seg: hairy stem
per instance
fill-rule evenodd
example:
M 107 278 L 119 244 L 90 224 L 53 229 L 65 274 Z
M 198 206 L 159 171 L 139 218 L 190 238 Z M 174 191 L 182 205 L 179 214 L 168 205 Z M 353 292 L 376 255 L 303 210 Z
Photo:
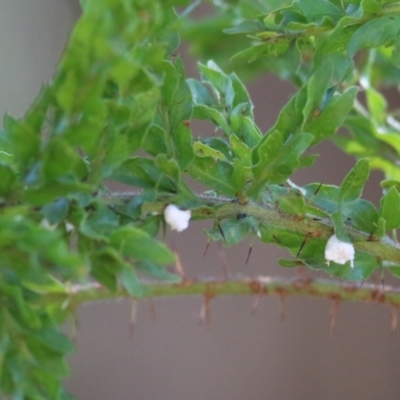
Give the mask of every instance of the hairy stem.
M 302 219 L 294 215 L 283 212 L 270 203 L 256 204 L 257 203 L 240 204 L 234 199 L 198 195 L 204 205 L 205 206 L 192 210 L 192 220 L 210 219 L 219 220 L 240 215 L 247 215 L 256 218 L 259 222 L 267 225 L 273 228 L 277 228 L 298 233 L 315 238 L 326 240 L 334 233 L 334 229 L 330 219 L 324 218 L 316 218 L 311 215 L 305 215 Z M 377 240 L 368 233 L 355 230 L 350 224 L 346 224 L 346 232 L 353 243 L 356 251 L 372 255 L 380 259 L 384 264 L 393 265 L 400 265 L 400 245 L 387 237 Z M 155 203 L 145 203 L 142 208 L 144 213 L 162 213 L 168 203 L 168 197 L 163 201 L 159 201 Z M 138 193 L 113 193 L 110 198 L 114 201 L 118 198 L 122 201 L 128 201 Z
M 336 280 L 316 279 L 303 280 L 296 278 L 287 278 L 262 276 L 256 277 L 238 276 L 233 278 L 222 280 L 218 278 L 184 279 L 181 283 L 153 282 L 144 282 L 145 291 L 143 297 L 148 298 L 186 296 L 205 296 L 208 300 L 214 297 L 224 295 L 277 295 L 281 297 L 293 296 L 319 297 L 339 301 L 349 301 L 379 303 L 395 306 L 400 306 L 400 288 L 396 288 L 366 283 L 362 284 L 337 281 Z M 74 307 L 89 301 L 131 297 L 122 287 L 113 293 L 96 282 L 88 285 L 74 285 L 65 292 L 61 293 L 48 293 L 43 296 L 41 301 L 48 305 L 58 302 L 67 303 Z

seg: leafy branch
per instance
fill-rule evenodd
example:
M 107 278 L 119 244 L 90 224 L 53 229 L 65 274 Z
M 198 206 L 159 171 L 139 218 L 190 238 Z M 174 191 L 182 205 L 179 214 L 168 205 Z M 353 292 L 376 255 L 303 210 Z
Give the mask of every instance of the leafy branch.
M 202 294 L 206 299 L 223 294 L 251 294 L 304 295 L 348 301 L 382 302 L 398 307 L 400 299 L 399 289 L 351 282 L 364 282 L 376 271 L 388 270 L 396 277 L 400 277 L 400 246 L 397 242 L 397 231 L 400 227 L 400 150 L 399 109 L 385 98 L 383 87 L 399 88 L 400 46 L 399 4 L 390 0 L 323 0 L 215 2 L 215 15 L 194 21 L 189 17 L 193 7 L 184 0 L 156 1 L 82 0 L 82 16 L 76 25 L 52 80 L 43 89 L 22 118 L 17 119 L 6 113 L 0 139 L 0 390 L 11 399 L 67 399 L 60 380 L 69 373 L 64 356 L 74 348 L 60 328 L 82 302 L 105 298 Z M 206 234 L 209 241 L 219 241 L 230 247 L 251 235 L 287 249 L 291 256 L 279 262 L 285 267 L 305 266 L 345 281 L 239 277 L 225 280 L 199 278 L 188 280 L 165 269 L 176 261 L 174 252 L 156 236 L 168 221 L 163 214 L 168 205 L 186 218 L 179 230 L 185 229 L 188 218 L 213 220 L 213 226 Z M 243 81 L 268 71 L 294 83 L 298 90 L 281 111 L 273 127 L 264 134 L 254 121 L 253 104 Z M 314 145 L 330 139 L 358 160 L 339 186 L 313 183 L 300 187 L 290 180 L 298 169 L 311 167 L 318 156 L 310 153 Z M 371 169 L 381 170 L 386 178 L 381 182 L 382 196 L 378 207 L 361 197 Z M 199 59 L 199 80 L 188 76 L 179 53 L 180 37 L 186 38 Z M 216 130 L 212 136 L 193 137 L 192 124 L 200 119 Z M 138 191 L 134 193 L 110 193 L 107 188 L 110 182 L 121 182 Z M 189 183 L 191 179 L 207 188 L 207 195 L 197 195 Z M 183 13 L 177 11 L 181 5 L 189 5 Z

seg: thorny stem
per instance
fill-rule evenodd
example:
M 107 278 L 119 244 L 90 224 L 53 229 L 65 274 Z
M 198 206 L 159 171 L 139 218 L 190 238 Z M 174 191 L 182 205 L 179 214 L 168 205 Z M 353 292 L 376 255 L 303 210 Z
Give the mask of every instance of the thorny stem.
M 329 218 L 315 218 L 311 215 L 306 215 L 301 219 L 297 216 L 283 212 L 270 203 L 265 203 L 259 204 L 255 203 L 239 204 L 237 200 L 219 197 L 212 197 L 199 194 L 198 198 L 202 200 L 204 206 L 192 210 L 192 220 L 214 219 L 219 221 L 231 217 L 236 217 L 243 214 L 256 218 L 261 224 L 265 224 L 274 229 L 279 229 L 302 234 L 305 237 L 311 236 L 315 239 L 326 240 L 334 233 L 334 228 Z M 354 245 L 356 251 L 368 254 L 379 258 L 383 263 L 383 265 L 400 265 L 400 245 L 387 237 L 376 241 L 369 233 L 357 231 L 349 224 L 345 224 L 347 233 Z M 143 213 L 157 213 L 161 214 L 168 203 L 168 197 L 164 200 L 153 203 L 145 203 L 142 208 Z M 128 201 L 139 193 L 113 193 L 110 197 L 114 204 L 118 198 L 122 201 Z
M 237 277 L 222 280 L 218 278 L 184 279 L 181 283 L 153 282 L 149 281 L 143 283 L 145 289 L 143 298 L 190 296 L 203 296 L 209 300 L 217 296 L 226 295 L 276 295 L 281 297 L 294 296 L 316 297 L 329 299 L 337 302 L 342 301 L 367 302 L 392 305 L 396 307 L 400 306 L 400 288 L 386 287 L 369 283 L 362 284 L 337 281 L 338 280 L 314 279 L 304 280 L 297 278 L 258 276 L 260 277 L 236 276 Z M 97 283 L 92 283 L 85 285 L 73 285 L 64 292 L 44 294 L 40 302 L 47 304 L 62 303 L 74 307 L 89 301 L 131 297 L 123 288 L 119 288 L 114 293 Z

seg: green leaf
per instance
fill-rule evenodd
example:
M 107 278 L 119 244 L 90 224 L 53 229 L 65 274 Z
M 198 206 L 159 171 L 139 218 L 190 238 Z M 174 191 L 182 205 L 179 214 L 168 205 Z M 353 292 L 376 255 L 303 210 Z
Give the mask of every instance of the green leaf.
M 312 133 L 314 136 L 314 140 L 313 145 L 333 135 L 336 131 L 343 123 L 347 115 L 350 111 L 353 105 L 358 89 L 354 87 L 348 89 L 341 95 L 334 95 L 330 101 L 321 112 L 314 115 L 303 125 L 303 130 Z
M 113 231 L 109 237 L 110 243 L 112 245 L 124 255 L 140 260 L 163 264 L 173 263 L 175 261 L 175 257 L 172 251 L 164 244 L 157 241 L 141 229 L 136 228 L 132 226 L 123 226 Z
M 400 31 L 399 16 L 394 14 L 394 15 L 378 17 L 367 22 L 358 29 L 353 35 L 350 40 L 348 47 L 349 56 L 352 57 L 360 50 L 364 48 L 374 48 L 385 44 L 389 41 L 395 39 L 398 35 Z
M 225 156 L 222 152 L 211 147 L 199 141 L 195 141 L 193 145 L 193 149 L 197 157 L 210 157 L 215 160 L 227 161 L 226 157 Z
M 237 218 L 230 218 L 223 220 L 220 224 L 220 228 L 223 233 L 223 237 L 219 228 L 214 228 L 218 238 L 224 240 L 224 243 L 230 246 L 238 243 L 244 240 L 248 236 L 253 233 L 257 232 L 258 228 L 258 221 L 253 217 L 248 216 L 239 214 Z
M 386 230 L 396 229 L 400 227 L 400 195 L 396 187 L 392 186 L 383 197 L 381 201 L 380 217 L 386 221 Z
M 305 121 L 313 112 L 317 111 L 320 112 L 322 108 L 322 103 L 323 97 L 330 84 L 332 73 L 332 63 L 328 62 L 329 63 L 324 64 L 312 75 L 310 80 L 307 86 L 307 100 L 302 112 Z
M 142 145 L 145 151 L 151 155 L 156 156 L 160 154 L 167 154 L 167 134 L 165 130 L 161 127 L 157 125 L 153 124 L 149 126 L 149 127 L 143 137 L 142 141 Z
M 300 166 L 300 156 L 309 146 L 313 140 L 313 135 L 303 132 L 294 134 L 284 145 L 283 136 L 279 131 L 273 131 L 265 136 L 257 147 L 253 151 L 253 182 L 246 192 L 250 195 L 257 196 L 266 183 L 282 183 L 289 178 L 294 171 Z
M 345 221 L 353 226 L 357 229 L 364 232 L 371 234 L 376 230 L 376 228 L 379 216 L 378 212 L 373 204 L 363 199 L 357 199 L 343 210 L 342 214 Z
M 150 262 L 144 261 L 140 261 L 135 266 L 136 270 L 144 273 L 157 279 L 173 283 L 178 283 L 182 282 L 182 277 L 178 275 L 169 272 L 163 267 L 157 264 Z
M 356 200 L 361 196 L 364 186 L 369 176 L 369 161 L 365 159 L 360 159 L 353 168 L 347 175 L 344 180 L 340 188 L 338 200 L 340 205 L 342 208 L 346 206 Z
M 123 285 L 127 291 L 130 295 L 138 298 L 142 297 L 145 293 L 145 289 L 138 278 L 136 273 L 132 266 L 125 263 L 121 270 L 118 274 L 121 281 Z
M 334 226 L 335 232 L 335 234 L 339 240 L 350 243 L 350 240 L 346 232 L 346 230 L 343 219 L 342 212 L 340 211 L 335 211 L 331 216 L 331 220 Z
M 295 3 L 306 17 L 309 22 L 321 20 L 326 17 L 330 17 L 333 21 L 339 19 L 343 15 L 341 11 L 331 2 L 327 0 L 319 0 L 316 2 L 312 0 L 295 0 L 294 5 Z
M 65 334 L 61 332 L 53 326 L 49 326 L 35 333 L 34 336 L 46 347 L 58 353 L 62 354 L 66 354 L 72 352 L 74 348 L 71 342 Z
M 235 197 L 236 193 L 235 187 L 232 182 L 233 166 L 225 161 L 215 160 L 209 157 L 198 157 L 196 156 L 192 164 L 189 166 L 188 171 L 191 177 L 215 190 L 218 193 L 224 194 L 228 196 Z
M 175 186 L 172 181 L 168 178 L 158 169 L 153 160 L 141 157 L 135 157 L 126 161 L 118 168 L 114 172 L 111 178 L 126 184 L 144 188 L 157 188 L 168 192 L 172 192 L 175 190 Z
M 202 64 L 199 64 L 199 70 L 200 68 L 202 82 L 208 83 L 214 91 L 216 95 L 220 100 L 223 105 L 232 107 L 235 94 L 233 88 L 232 82 L 229 78 L 213 61 L 209 61 L 206 66 Z
M 64 198 L 56 200 L 52 203 L 47 205 L 42 208 L 41 212 L 47 220 L 51 225 L 56 225 L 62 221 L 66 216 L 68 212 L 69 204 L 68 200 Z
M 6 196 L 10 193 L 14 186 L 16 182 L 17 178 L 15 172 L 9 167 L 0 163 L 0 196 Z
M 376 239 L 381 239 L 385 236 L 386 230 L 386 220 L 381 217 L 378 218 L 376 229 L 374 233 L 374 237 L 378 238 Z

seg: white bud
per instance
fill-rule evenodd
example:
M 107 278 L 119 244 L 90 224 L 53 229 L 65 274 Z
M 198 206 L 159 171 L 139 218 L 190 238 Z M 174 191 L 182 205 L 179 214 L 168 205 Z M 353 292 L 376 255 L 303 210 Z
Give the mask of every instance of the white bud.
M 330 260 L 338 264 L 344 264 L 349 261 L 352 268 L 354 268 L 354 258 L 355 252 L 353 244 L 341 241 L 335 236 L 337 235 L 332 235 L 328 240 L 325 249 L 325 258 L 329 264 Z
M 164 217 L 166 222 L 170 225 L 171 229 L 180 232 L 184 230 L 188 227 L 191 216 L 191 210 L 180 210 L 176 205 L 170 204 L 165 208 L 164 213 Z

